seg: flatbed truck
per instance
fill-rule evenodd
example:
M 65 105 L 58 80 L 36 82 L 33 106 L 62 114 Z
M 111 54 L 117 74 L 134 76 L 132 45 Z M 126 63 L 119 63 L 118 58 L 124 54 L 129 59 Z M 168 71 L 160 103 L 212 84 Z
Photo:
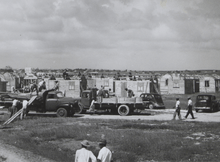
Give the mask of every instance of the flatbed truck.
M 140 97 L 129 98 L 125 97 L 118 97 L 102 98 L 102 100 L 99 99 L 99 97 L 97 97 L 97 91 L 96 89 L 93 89 L 89 90 L 84 90 L 82 93 L 81 97 L 78 102 L 78 110 L 77 108 L 75 112 L 78 113 L 85 113 L 92 105 L 94 110 L 105 110 L 115 114 L 116 113 L 122 116 L 125 116 L 130 114 L 134 112 L 135 110 L 140 111 L 144 110 L 145 108 L 145 107 L 142 101 L 142 98 Z

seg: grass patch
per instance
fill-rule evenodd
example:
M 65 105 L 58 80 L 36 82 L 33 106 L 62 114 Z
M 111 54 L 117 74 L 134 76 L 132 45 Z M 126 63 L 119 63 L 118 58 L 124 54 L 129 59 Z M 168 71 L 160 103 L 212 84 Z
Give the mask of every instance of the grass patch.
M 25 120 L 15 122 L 12 126 L 20 129 L 6 129 L 1 131 L 1 138 L 7 143 L 23 149 L 31 151 L 34 153 L 56 161 L 63 161 L 68 162 L 73 160 L 74 158 L 75 151 L 80 148 L 80 141 L 86 139 L 91 141 L 91 149 L 97 157 L 97 155 L 99 150 L 97 142 L 103 135 L 108 139 L 108 147 L 114 152 L 113 154 L 115 161 L 120 162 L 152 161 L 190 161 L 204 161 L 204 159 L 210 161 L 218 161 L 220 155 L 219 151 L 220 141 L 219 139 L 220 133 L 219 123 L 208 123 L 173 121 L 137 121 L 115 120 L 80 119 L 72 118 L 33 118 L 29 117 Z

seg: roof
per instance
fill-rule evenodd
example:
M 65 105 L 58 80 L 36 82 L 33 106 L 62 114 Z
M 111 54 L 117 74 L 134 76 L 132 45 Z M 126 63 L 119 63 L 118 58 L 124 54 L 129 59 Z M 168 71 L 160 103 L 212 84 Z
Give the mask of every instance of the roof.
M 24 79 L 37 79 L 37 77 L 36 76 L 32 74 L 29 74 L 25 76 Z

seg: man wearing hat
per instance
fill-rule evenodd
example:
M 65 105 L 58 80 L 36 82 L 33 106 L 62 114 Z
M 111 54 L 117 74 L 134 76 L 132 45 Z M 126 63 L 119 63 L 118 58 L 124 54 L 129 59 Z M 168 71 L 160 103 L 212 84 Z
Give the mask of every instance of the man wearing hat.
M 107 143 L 106 139 L 101 139 L 99 143 L 100 150 L 97 158 L 97 162 L 111 162 L 112 160 L 112 152 L 106 147 Z
M 180 105 L 180 103 L 179 98 L 176 98 L 175 112 L 174 112 L 173 116 L 173 120 L 175 120 L 176 115 L 176 113 L 181 121 Z
M 96 162 L 96 158 L 92 152 L 93 151 L 91 151 L 87 149 L 90 145 L 88 141 L 87 140 L 83 140 L 81 143 L 81 146 L 82 148 L 76 151 L 75 158 L 75 162 L 91 162 L 89 161 L 93 162 Z
M 188 97 L 188 110 L 186 115 L 185 118 L 187 118 L 190 113 L 192 117 L 192 119 L 195 119 L 192 111 L 192 105 L 193 107 L 192 101 L 190 97 Z
M 55 80 L 55 86 L 53 88 L 56 92 L 56 90 L 59 91 L 59 81 L 57 80 Z

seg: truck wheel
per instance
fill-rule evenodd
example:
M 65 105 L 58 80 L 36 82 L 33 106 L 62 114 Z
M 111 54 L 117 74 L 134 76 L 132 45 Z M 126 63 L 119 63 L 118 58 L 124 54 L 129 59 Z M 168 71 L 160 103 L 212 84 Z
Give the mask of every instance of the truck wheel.
M 82 114 L 83 112 L 83 105 L 80 103 L 78 103 L 78 107 L 76 107 L 75 112 L 77 114 Z
M 122 116 L 125 116 L 129 114 L 129 110 L 130 111 L 128 106 L 126 105 L 120 105 L 118 108 L 118 114 Z
M 66 117 L 67 115 L 67 110 L 64 108 L 59 108 L 57 111 L 56 115 L 58 116 L 56 117 Z
M 149 109 L 153 109 L 154 108 L 153 104 L 149 104 Z

